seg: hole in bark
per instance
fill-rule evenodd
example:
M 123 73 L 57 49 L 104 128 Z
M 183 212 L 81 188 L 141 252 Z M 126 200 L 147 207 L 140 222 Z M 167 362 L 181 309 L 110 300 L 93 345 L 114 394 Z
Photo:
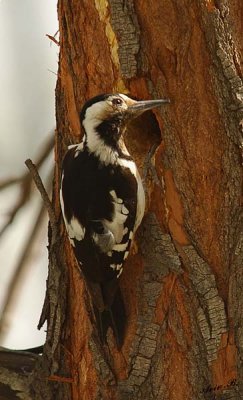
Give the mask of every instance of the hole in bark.
M 128 127 L 127 132 L 125 137 L 125 141 L 128 149 L 130 153 L 137 163 L 141 165 L 144 159 L 153 146 L 155 145 L 159 146 L 161 139 L 161 133 L 160 128 L 154 113 L 151 111 L 147 111 L 139 117 L 131 121 Z

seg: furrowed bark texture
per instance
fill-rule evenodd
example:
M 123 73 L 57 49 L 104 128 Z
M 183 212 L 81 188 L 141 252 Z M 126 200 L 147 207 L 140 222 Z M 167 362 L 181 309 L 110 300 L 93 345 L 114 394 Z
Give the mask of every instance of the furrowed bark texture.
M 50 267 L 44 317 L 48 319 L 48 331 L 44 354 L 33 375 L 31 390 L 35 399 L 129 400 L 240 399 L 243 394 L 243 298 L 242 294 L 243 280 L 242 264 L 243 249 L 241 195 L 242 187 L 242 86 L 241 73 L 242 19 L 243 3 L 239 1 L 187 0 L 146 1 L 142 0 L 58 0 L 58 11 L 60 30 L 60 57 L 56 96 L 57 131 L 56 140 L 56 169 L 54 187 L 54 204 L 60 227 L 60 240 L 50 246 Z M 121 279 L 121 286 L 126 305 L 128 320 L 126 339 L 121 352 L 117 351 L 112 335 L 103 349 L 99 344 L 85 284 L 79 273 L 61 221 L 59 201 L 60 167 L 67 145 L 80 141 L 79 111 L 85 100 L 97 94 L 105 92 L 124 92 L 142 99 L 169 97 L 172 102 L 168 107 L 147 114 L 133 123 L 126 141 L 143 174 L 147 193 L 147 212 Z M 156 148 L 152 169 L 147 161 L 152 148 Z

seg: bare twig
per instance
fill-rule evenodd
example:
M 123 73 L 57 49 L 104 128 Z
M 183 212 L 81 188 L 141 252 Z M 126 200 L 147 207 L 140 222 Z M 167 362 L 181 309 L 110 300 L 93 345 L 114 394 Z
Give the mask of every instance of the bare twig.
M 56 76 L 57 76 L 59 75 L 55 72 L 49 69 L 47 70 Z
M 25 163 L 28 168 L 35 183 L 37 188 L 39 191 L 42 197 L 43 201 L 48 213 L 51 227 L 52 231 L 52 238 L 50 243 L 51 249 L 56 244 L 58 236 L 57 222 L 54 209 L 47 193 L 42 182 L 37 169 L 30 159 L 29 159 L 25 161 Z M 49 307 L 49 300 L 47 296 L 45 296 L 44 304 L 43 307 L 38 325 L 38 329 L 41 329 L 46 319 Z M 51 251 L 50 249 L 50 253 L 51 255 Z M 50 257 L 53 258 L 53 256 Z
M 52 36 L 48 34 L 45 35 L 58 46 L 60 46 L 60 44 L 58 40 L 56 39 L 55 38 L 56 33 L 54 36 Z
M 55 237 L 57 237 L 57 223 L 55 213 L 51 202 L 40 177 L 38 171 L 36 167 L 30 159 L 29 159 L 24 162 L 29 170 L 38 190 L 40 193 L 48 213 L 51 226 L 54 238 Z

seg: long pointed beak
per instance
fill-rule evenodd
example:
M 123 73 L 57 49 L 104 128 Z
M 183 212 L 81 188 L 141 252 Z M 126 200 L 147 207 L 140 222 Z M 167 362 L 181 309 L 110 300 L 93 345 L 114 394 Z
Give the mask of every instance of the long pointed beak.
M 157 100 L 137 101 L 137 102 L 131 105 L 127 108 L 127 111 L 131 118 L 134 117 L 134 118 L 139 115 L 148 110 L 150 110 L 154 108 L 156 108 L 164 104 L 166 104 L 170 103 L 170 100 L 168 99 L 159 99 Z

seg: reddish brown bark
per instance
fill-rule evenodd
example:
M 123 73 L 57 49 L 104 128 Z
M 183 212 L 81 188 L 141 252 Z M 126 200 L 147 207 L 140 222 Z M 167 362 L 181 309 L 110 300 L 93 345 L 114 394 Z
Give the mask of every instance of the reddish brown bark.
M 71 398 L 126 398 L 124 393 L 131 398 L 167 398 L 171 399 L 204 398 L 203 390 L 209 386 L 226 385 L 237 376 L 239 345 L 235 337 L 235 330 L 238 323 L 236 305 L 229 290 L 229 285 L 236 285 L 234 274 L 241 273 L 234 264 L 235 251 L 239 238 L 240 220 L 241 172 L 238 128 L 241 107 L 236 95 L 240 92 L 239 69 L 239 39 L 242 28 L 239 21 L 240 5 L 224 2 L 219 6 L 213 2 L 200 2 L 190 3 L 186 1 L 146 2 L 139 0 L 133 3 L 112 1 L 108 4 L 101 2 L 59 2 L 61 49 L 57 95 L 58 146 L 57 161 L 59 166 L 67 143 L 80 140 L 78 113 L 85 99 L 102 92 L 124 91 L 140 98 L 170 97 L 173 103 L 165 110 L 146 115 L 135 123 L 126 139 L 129 148 L 141 169 L 147 154 L 153 144 L 158 144 L 155 159 L 158 181 L 150 174 L 146 181 L 147 193 L 147 217 L 134 246 L 134 254 L 128 260 L 121 284 L 129 317 L 126 339 L 121 354 L 117 351 L 111 338 L 110 353 L 95 347 L 90 337 L 93 329 L 88 315 L 83 282 L 76 269 L 69 245 L 65 242 L 68 274 L 70 278 L 68 293 L 68 321 L 65 325 L 65 344 L 74 356 L 70 373 L 75 379 Z M 100 365 L 108 357 L 109 362 L 105 367 Z M 229 31 L 229 25 L 233 18 L 236 22 Z M 235 387 L 223 391 L 233 394 Z M 155 378 L 157 368 L 162 374 Z M 146 330 L 151 328 L 153 333 L 147 335 Z

